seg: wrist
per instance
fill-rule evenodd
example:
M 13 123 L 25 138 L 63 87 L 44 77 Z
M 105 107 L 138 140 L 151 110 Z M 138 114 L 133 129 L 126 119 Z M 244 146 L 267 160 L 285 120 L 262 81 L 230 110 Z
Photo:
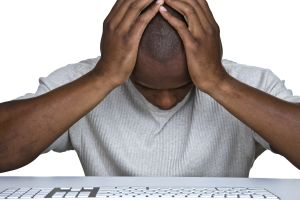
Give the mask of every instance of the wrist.
M 230 78 L 232 78 L 226 71 L 222 65 L 223 64 L 221 64 L 217 66 L 213 66 L 207 67 L 212 70 L 206 75 L 204 75 L 198 78 L 199 79 L 194 82 L 196 83 L 195 85 L 202 91 L 208 94 L 212 93 L 222 88 L 223 85 L 227 84 L 227 80 L 228 82 Z
M 91 72 L 92 76 L 96 78 L 94 79 L 102 85 L 105 84 L 109 87 L 114 88 L 115 88 L 124 83 L 124 81 L 117 77 L 112 74 L 114 73 L 111 73 L 106 70 L 105 71 L 105 67 L 104 63 L 101 62 L 101 59 L 96 65 L 96 66 Z
M 217 95 L 222 93 L 226 93 L 234 87 L 233 85 L 234 79 L 235 78 L 231 77 L 228 73 L 226 73 L 217 80 L 215 84 L 206 91 L 206 93 L 212 97 L 216 96 Z

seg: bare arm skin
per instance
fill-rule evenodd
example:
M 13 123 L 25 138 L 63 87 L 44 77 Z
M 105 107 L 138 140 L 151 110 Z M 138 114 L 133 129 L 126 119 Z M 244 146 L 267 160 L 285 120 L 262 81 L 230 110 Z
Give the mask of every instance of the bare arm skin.
M 27 164 L 33 160 L 62 134 L 73 124 L 100 102 L 115 86 L 111 83 L 103 76 L 99 76 L 94 73 L 90 73 L 75 81 L 39 97 L 25 100 L 13 101 L 0 104 L 0 133 L 1 137 L 0 146 L 0 172 L 7 171 L 21 167 Z
M 261 135 L 271 146 L 276 152 L 284 156 L 300 170 L 300 104 L 287 102 L 274 97 L 254 88 L 242 83 L 235 79 L 229 76 L 225 80 L 216 87 L 207 93 L 211 96 L 235 116 Z
M 269 143 L 274 150 L 284 156 L 300 170 L 300 104 L 291 103 L 279 99 L 240 82 L 229 75 L 225 70 L 221 63 L 222 57 L 222 47 L 219 28 L 206 1 L 207 0 L 165 0 L 165 3 L 177 10 L 185 16 L 188 22 L 188 27 L 184 23 L 173 16 L 162 7 L 160 8 L 160 12 L 167 21 L 177 30 L 183 41 L 187 57 L 189 72 L 194 83 L 198 88 L 212 97 L 236 117 L 258 133 Z
M 104 27 L 103 36 L 101 40 L 101 48 L 102 56 L 100 60 L 92 71 L 78 79 L 66 85 L 56 89 L 46 94 L 31 99 L 7 102 L 0 104 L 0 172 L 3 172 L 19 168 L 29 163 L 33 160 L 76 122 L 94 108 L 98 104 L 116 87 L 124 83 L 129 77 L 134 68 L 138 50 L 139 42 L 145 28 L 152 18 L 157 14 L 160 4 L 155 4 L 148 10 L 141 15 L 141 11 L 153 2 L 153 0 L 127 0 L 129 1 L 118 0 L 109 14 L 104 23 Z

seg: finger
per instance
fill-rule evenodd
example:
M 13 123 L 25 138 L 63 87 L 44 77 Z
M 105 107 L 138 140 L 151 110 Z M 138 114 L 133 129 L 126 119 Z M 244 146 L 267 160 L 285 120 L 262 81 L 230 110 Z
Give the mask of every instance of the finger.
M 218 28 L 218 25 L 209 6 L 208 2 L 205 0 L 197 0 L 199 4 L 202 8 L 202 9 L 210 23 L 216 28 Z
M 137 0 L 133 2 L 132 3 L 129 7 L 124 17 L 118 26 L 119 30 L 127 32 L 131 29 L 132 25 L 134 24 L 136 20 L 144 9 L 149 6 L 152 2 L 155 4 L 161 5 L 163 2 L 164 1 L 160 1 L 146 0 Z
M 191 5 L 195 10 L 198 16 L 201 21 L 201 23 L 206 27 L 204 28 L 208 28 L 209 25 L 213 25 L 212 24 L 209 19 L 209 15 L 208 17 L 207 14 L 204 9 L 201 5 L 199 0 L 182 0 L 185 2 Z
M 211 25 L 207 19 L 205 15 L 205 14 L 197 1 L 191 0 L 166 0 L 166 3 L 186 17 L 188 19 L 194 16 L 193 18 L 197 18 L 199 20 L 195 21 L 192 19 L 193 21 L 189 23 L 189 25 L 195 27 L 197 30 L 198 26 L 202 28 L 202 32 L 208 29 Z
M 114 16 L 119 8 L 119 7 L 123 0 L 117 0 L 111 10 L 106 18 L 106 21 L 109 21 L 112 17 L 113 16 Z
M 149 23 L 154 17 L 158 12 L 160 7 L 163 3 L 163 1 L 158 1 L 154 4 L 142 14 L 138 17 L 131 29 L 129 33 L 130 37 L 131 35 L 134 41 L 140 41 L 145 29 Z
M 109 28 L 114 29 L 117 27 L 124 17 L 124 16 L 132 2 L 134 2 L 137 0 L 120 0 L 116 3 L 119 5 L 115 5 L 115 8 L 113 12 L 109 17 L 107 20 L 105 20 L 106 25 L 109 25 Z
M 180 13 L 184 16 L 188 24 L 188 27 L 191 32 L 193 36 L 197 37 L 201 37 L 203 34 L 205 30 L 205 28 L 201 22 L 201 21 L 198 15 L 197 16 L 197 11 L 194 5 L 193 7 L 189 2 L 174 0 L 167 0 L 164 2 Z
M 173 16 L 169 13 L 165 7 L 161 6 L 159 10 L 161 14 L 164 18 L 165 19 L 173 26 L 180 36 L 186 49 L 192 46 L 196 43 L 194 38 L 186 25 L 183 21 Z

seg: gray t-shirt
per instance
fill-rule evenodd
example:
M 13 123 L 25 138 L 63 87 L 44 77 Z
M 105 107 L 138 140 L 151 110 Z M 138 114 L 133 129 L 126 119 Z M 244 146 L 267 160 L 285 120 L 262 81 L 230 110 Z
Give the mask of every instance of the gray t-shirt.
M 69 130 L 53 143 L 45 152 L 52 150 L 59 152 L 70 150 L 76 150 L 86 175 L 91 176 L 95 175 L 100 176 L 205 176 L 221 177 L 225 176 L 236 177 L 247 177 L 256 157 L 266 149 L 270 149 L 269 144 L 251 129 L 236 118 L 210 96 L 197 89 L 191 90 L 184 100 L 170 110 L 161 110 L 154 106 L 145 99 L 134 86 L 129 79 L 126 83 L 116 88 L 98 105 L 89 113 L 72 126 Z M 242 65 L 224 59 L 223 64 L 229 74 L 242 82 L 259 89 L 279 98 L 292 102 L 300 102 L 300 97 L 293 96 L 292 92 L 284 87 L 284 82 L 274 75 L 270 70 Z M 41 95 L 80 77 L 95 67 L 99 57 L 66 66 L 52 73 L 46 78 L 40 78 L 40 84 L 35 94 L 28 94 L 18 99 L 30 98 Z

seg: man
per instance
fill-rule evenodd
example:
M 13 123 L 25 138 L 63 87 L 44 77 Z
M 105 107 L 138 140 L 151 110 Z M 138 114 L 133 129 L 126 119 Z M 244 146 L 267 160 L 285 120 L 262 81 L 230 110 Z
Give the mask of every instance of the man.
M 51 150 L 61 152 L 73 149 L 77 152 L 86 175 L 121 176 L 247 176 L 256 157 L 266 148 L 281 154 L 300 169 L 300 98 L 294 96 L 272 72 L 268 70 L 240 65 L 229 61 L 222 61 L 222 47 L 218 26 L 205 0 L 167 0 L 163 1 L 143 0 L 118 0 L 105 20 L 103 36 L 101 42 L 101 58 L 92 59 L 64 67 L 53 73 L 49 77 L 40 79 L 40 86 L 35 94 L 29 94 L 15 101 L 0 104 L 0 132 L 1 136 L 0 167 L 2 172 L 18 168 L 29 163 L 42 153 Z

